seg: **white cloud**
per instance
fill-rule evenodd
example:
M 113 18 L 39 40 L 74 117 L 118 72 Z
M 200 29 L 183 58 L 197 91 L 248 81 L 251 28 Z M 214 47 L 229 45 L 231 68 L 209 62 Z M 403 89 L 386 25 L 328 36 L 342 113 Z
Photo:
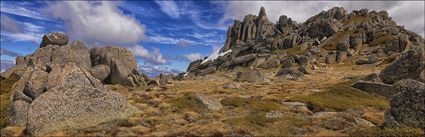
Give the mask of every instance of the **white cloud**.
M 43 35 L 42 33 L 43 27 L 27 22 L 23 22 L 23 23 L 16 20 L 5 15 L 1 15 L 1 40 L 4 41 L 8 40 L 13 41 L 23 41 L 40 42 Z
M 156 0 L 158 1 L 154 1 L 160 6 L 161 11 L 165 13 L 170 17 L 174 19 L 176 19 L 180 17 L 180 13 L 179 8 L 176 2 L 172 0 L 170 1 Z
M 124 15 L 123 12 L 118 9 L 116 3 L 108 1 L 95 2 L 81 1 L 64 1 L 62 2 L 56 2 L 49 4 L 45 10 L 45 12 L 56 18 L 63 20 L 65 24 L 65 29 L 70 35 L 76 39 L 81 39 L 87 42 L 98 42 L 104 44 L 118 44 L 131 45 L 135 44 L 145 37 L 144 26 L 137 20 L 133 16 Z
M 0 20 L 1 31 L 7 31 L 15 33 L 20 32 L 22 31 L 20 27 L 18 25 L 17 21 L 12 18 L 11 18 L 8 16 L 1 14 L 0 19 Z
M 0 11 L 6 13 L 21 16 L 36 19 L 40 20 L 44 20 L 49 21 L 49 19 L 45 16 L 41 14 L 33 9 L 27 9 L 27 8 L 15 5 L 11 5 L 6 3 L 7 2 L 1 2 Z
M 151 52 L 150 52 L 142 46 L 138 45 L 135 45 L 130 49 L 136 57 L 140 57 L 144 59 L 147 62 L 151 64 L 165 64 L 166 62 L 166 61 L 163 56 L 160 52 L 160 50 L 156 48 Z
M 224 7 L 225 14 L 221 20 L 221 22 L 227 22 L 236 19 L 242 20 L 245 15 L 252 14 L 257 15 L 261 6 L 265 7 L 267 15 L 270 20 L 274 22 L 278 21 L 279 17 L 282 15 L 286 15 L 294 20 L 298 22 L 303 22 L 312 16 L 317 14 L 322 11 L 330 8 L 336 6 L 341 6 L 350 11 L 353 10 L 357 10 L 363 8 L 367 8 L 370 10 L 387 10 L 390 16 L 400 25 L 405 25 L 407 29 L 417 33 L 423 33 L 420 35 L 424 36 L 423 32 L 424 28 L 424 1 L 414 1 L 416 2 L 408 1 L 234 1 L 224 2 L 221 1 L 217 2 L 212 2 Z
M 191 62 L 196 60 L 204 58 L 205 56 L 199 53 L 190 53 L 192 54 L 188 54 L 184 56 L 186 60 L 187 59 L 188 61 L 192 61 Z
M 2 31 L 1 33 L 2 39 L 16 41 L 14 42 L 21 41 L 28 41 L 36 43 L 42 42 L 41 41 L 43 34 L 31 32 L 19 33 L 14 33 L 6 32 Z
M 166 37 L 157 35 L 155 36 L 150 36 L 148 37 L 148 41 L 156 43 L 165 44 L 175 45 L 180 46 L 185 48 L 191 46 L 199 45 L 203 45 L 206 43 L 203 43 L 187 39 L 182 38 L 178 38 Z

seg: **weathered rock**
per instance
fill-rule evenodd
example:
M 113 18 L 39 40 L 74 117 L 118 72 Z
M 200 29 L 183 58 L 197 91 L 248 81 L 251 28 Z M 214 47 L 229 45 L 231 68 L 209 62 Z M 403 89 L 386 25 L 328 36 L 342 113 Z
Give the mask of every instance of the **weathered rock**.
M 303 55 L 299 57 L 298 60 L 298 64 L 301 66 L 305 66 L 309 64 L 309 58 L 306 56 Z
M 258 66 L 260 68 L 268 69 L 272 68 L 276 68 L 279 67 L 280 63 L 280 61 L 277 56 L 278 55 L 272 55 L 268 57 L 267 60 Z
M 91 127 L 101 123 L 131 116 L 137 109 L 127 103 L 127 99 L 107 88 L 103 87 L 99 80 L 91 76 L 89 72 L 76 66 L 74 63 L 67 63 L 62 66 L 60 70 L 54 70 L 52 71 L 55 78 L 55 86 L 37 98 L 31 103 L 28 114 L 28 120 L 27 129 L 30 135 L 35 136 L 40 136 L 49 133 L 62 130 L 76 130 Z M 53 78 L 50 73 L 49 80 Z
M 48 77 L 48 73 L 44 71 L 40 70 L 34 70 L 29 78 L 25 83 L 25 87 L 23 91 L 24 94 L 32 98 L 33 99 L 37 98 L 39 96 L 44 93 L 46 86 L 47 79 Z
M 215 66 L 210 66 L 210 67 L 200 70 L 196 75 L 202 76 L 205 75 L 210 74 L 216 71 L 217 69 L 217 67 Z
M 295 112 L 299 112 L 303 113 L 312 114 L 312 112 L 308 109 L 307 104 L 299 102 L 282 102 L 282 104 L 290 108 L 291 111 Z
M 335 54 L 331 54 L 333 55 L 328 55 L 326 58 L 326 63 L 329 64 L 334 64 L 336 61 L 337 55 Z
M 90 70 L 91 75 L 101 81 L 105 80 L 109 75 L 110 74 L 110 70 L 109 66 L 105 65 L 104 65 L 100 64 L 102 65 L 97 65 L 95 66 L 91 69 Z
M 390 103 L 390 107 L 385 113 L 385 125 L 391 127 L 405 126 L 409 127 L 425 129 L 425 119 L 424 114 L 425 116 L 425 84 L 421 82 L 414 80 L 410 79 L 406 79 L 400 81 L 395 84 L 395 86 L 399 91 L 400 93 L 391 98 Z
M 27 113 L 30 105 L 31 104 L 27 102 L 22 100 L 17 100 L 13 102 L 12 103 L 10 107 L 11 109 L 11 113 L 13 117 L 10 120 L 10 124 L 14 126 L 25 126 L 27 123 Z
M 295 65 L 295 59 L 291 57 L 287 57 L 289 58 L 286 58 L 281 61 L 282 63 L 282 67 L 285 68 L 294 67 Z
M 67 45 L 68 41 L 68 36 L 65 34 L 61 32 L 51 32 L 43 36 L 42 40 L 40 44 L 40 48 L 43 47 L 47 46 L 48 45 L 56 45 L 60 46 Z
M 264 80 L 265 79 L 261 72 L 257 70 L 249 70 L 245 71 L 239 72 L 237 74 L 237 78 L 236 76 L 235 81 L 244 82 L 260 82 Z
M 362 81 L 358 81 L 351 86 L 353 87 L 370 93 L 374 93 L 382 96 L 389 97 L 389 98 L 397 94 L 398 92 L 394 86 L 393 88 L 393 85 L 386 84 L 374 82 Z
M 276 76 L 280 77 L 281 76 L 285 77 L 289 76 L 296 77 L 300 77 L 304 76 L 304 73 L 299 71 L 296 69 L 292 67 L 288 68 L 283 68 L 277 72 Z
M 384 83 L 388 83 L 391 84 L 397 82 L 398 80 L 410 78 L 411 79 L 417 80 L 425 83 L 425 79 L 423 77 L 421 78 L 420 74 L 423 74 L 425 70 L 425 50 L 424 52 L 425 47 L 424 46 L 413 49 L 407 51 L 407 52 L 403 53 L 401 57 L 400 57 L 388 66 L 382 70 L 379 76 L 382 80 Z
M 193 71 L 194 70 L 201 64 L 202 60 L 197 60 L 192 62 L 191 62 L 188 67 L 187 70 L 187 72 Z
M 232 65 L 236 65 L 250 61 L 256 58 L 258 56 L 255 54 L 249 54 L 247 55 L 246 55 L 234 58 L 230 63 L 230 67 Z
M 374 54 L 375 55 L 368 56 L 367 60 L 361 59 L 357 61 L 356 62 L 357 65 L 370 64 L 372 64 L 378 62 L 378 56 Z
M 223 106 L 222 105 L 220 102 L 220 100 L 213 97 L 204 95 L 202 94 L 197 93 L 193 96 L 195 96 L 195 99 L 199 100 L 204 106 L 210 110 L 215 111 L 222 109 Z
M 346 51 L 338 51 L 337 54 L 336 60 L 338 63 L 343 62 L 347 59 L 348 55 Z
M 95 65 L 103 64 L 109 66 L 110 68 L 110 75 L 104 81 L 109 84 L 123 84 L 124 82 L 129 80 L 129 74 L 133 74 L 138 75 L 138 74 L 133 72 L 138 72 L 137 68 L 137 64 L 134 56 L 131 51 L 125 48 L 117 47 L 105 47 L 103 48 L 95 48 L 91 49 L 91 56 L 92 64 Z M 135 81 L 131 82 L 129 83 L 135 83 L 133 82 Z
M 225 89 L 237 89 L 241 88 L 241 83 L 233 82 L 228 82 L 230 83 L 226 83 L 221 86 Z
M 159 78 L 160 80 L 160 85 L 163 86 L 167 85 L 168 84 L 172 84 L 172 82 L 171 82 L 173 78 L 173 76 L 169 74 L 160 74 Z

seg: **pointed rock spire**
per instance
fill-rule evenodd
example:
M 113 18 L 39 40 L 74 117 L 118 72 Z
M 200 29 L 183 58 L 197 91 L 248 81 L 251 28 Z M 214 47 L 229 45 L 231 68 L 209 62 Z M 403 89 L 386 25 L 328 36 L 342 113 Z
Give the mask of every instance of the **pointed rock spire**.
M 259 13 L 259 17 L 261 20 L 263 16 L 267 17 L 265 12 L 265 8 L 262 6 Z

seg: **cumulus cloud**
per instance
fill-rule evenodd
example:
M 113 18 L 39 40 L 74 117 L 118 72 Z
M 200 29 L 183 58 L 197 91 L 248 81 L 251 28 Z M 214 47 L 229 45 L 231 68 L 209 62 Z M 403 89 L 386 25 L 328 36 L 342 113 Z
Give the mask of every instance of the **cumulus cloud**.
M 363 8 L 367 8 L 370 10 L 387 10 L 390 16 L 400 25 L 404 25 L 407 29 L 420 34 L 424 37 L 424 1 L 235 1 L 223 2 L 219 1 L 220 2 L 212 2 L 224 7 L 225 12 L 221 22 L 230 22 L 234 19 L 242 20 L 245 15 L 252 14 L 257 15 L 261 6 L 265 7 L 267 15 L 271 21 L 277 21 L 281 15 L 286 15 L 294 20 L 298 22 L 303 22 L 312 16 L 324 10 L 327 10 L 335 6 L 341 6 L 350 11 L 353 10 L 357 10 Z
M 145 36 L 144 32 L 145 30 L 143 25 L 137 20 L 133 16 L 124 15 L 122 11 L 118 9 L 117 4 L 113 2 L 107 1 L 96 2 L 80 1 L 64 1 L 62 2 L 54 2 L 50 4 L 45 8 L 45 12 L 56 18 L 60 19 L 64 22 L 66 31 L 74 38 L 83 40 L 87 42 L 96 42 L 104 44 L 114 44 L 133 45 L 140 41 Z
M 190 53 L 192 54 L 188 54 L 184 56 L 186 60 L 191 61 L 191 62 L 197 60 L 204 58 L 205 56 L 199 53 Z
M 20 54 L 16 52 L 12 51 L 2 48 L 0 48 L 0 55 L 7 55 L 5 56 L 15 57 L 20 56 Z
M 157 64 L 155 65 L 161 64 L 165 64 L 166 62 L 165 58 L 163 56 L 158 48 L 154 48 L 154 50 L 150 52 L 142 46 L 138 45 L 135 45 L 130 49 L 136 57 L 140 57 L 144 59 L 147 62 L 151 64 Z
M 161 11 L 168 15 L 170 17 L 174 19 L 176 19 L 180 17 L 180 14 L 178 4 L 174 1 L 173 0 L 169 1 L 157 0 L 158 1 L 154 1 L 160 6 Z

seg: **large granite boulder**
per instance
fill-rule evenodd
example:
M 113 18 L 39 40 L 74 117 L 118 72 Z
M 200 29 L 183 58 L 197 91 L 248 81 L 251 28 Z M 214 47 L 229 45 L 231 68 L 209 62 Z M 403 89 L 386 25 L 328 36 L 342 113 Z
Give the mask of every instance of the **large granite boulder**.
M 101 123 L 117 119 L 125 118 L 131 116 L 137 109 L 127 103 L 127 99 L 124 97 L 103 86 L 99 80 L 91 76 L 89 72 L 77 66 L 73 63 L 67 63 L 57 69 L 54 69 L 49 76 L 49 82 L 55 82 L 53 87 L 37 98 L 31 103 L 28 113 L 28 120 L 27 129 L 30 135 L 39 136 L 47 134 L 52 132 L 64 130 L 73 130 L 91 127 Z
M 65 34 L 61 32 L 53 32 L 49 33 L 43 36 L 42 40 L 40 44 L 40 48 L 43 47 L 47 46 L 48 45 L 56 45 L 60 46 L 67 45 L 68 41 L 68 36 Z
M 351 86 L 353 87 L 370 93 L 374 93 L 382 96 L 389 97 L 389 98 L 397 94 L 398 92 L 394 86 L 392 85 L 375 82 L 363 81 L 358 81 Z
M 125 48 L 117 47 L 106 47 L 102 48 L 95 48 L 91 49 L 91 56 L 92 64 L 94 65 L 98 65 L 102 64 L 108 66 L 110 69 L 110 75 L 104 81 L 109 84 L 124 84 L 127 86 L 134 86 L 139 85 L 141 84 L 137 81 L 141 81 L 140 75 L 137 69 L 137 64 L 134 56 L 131 51 Z
M 391 127 L 405 126 L 417 128 L 425 129 L 425 89 L 425 84 L 421 82 L 415 80 L 409 79 L 405 79 L 400 81 L 395 84 L 396 88 L 398 89 L 400 93 L 393 97 L 390 101 L 390 107 L 385 113 L 385 125 Z
M 425 71 L 425 47 L 423 46 L 419 46 L 419 47 L 406 51 L 405 53 L 391 64 L 381 71 L 380 75 L 379 76 L 382 80 L 384 83 L 388 83 L 391 84 L 396 82 L 402 79 L 406 79 L 408 78 L 416 80 L 423 82 L 425 82 L 425 75 L 424 77 Z

